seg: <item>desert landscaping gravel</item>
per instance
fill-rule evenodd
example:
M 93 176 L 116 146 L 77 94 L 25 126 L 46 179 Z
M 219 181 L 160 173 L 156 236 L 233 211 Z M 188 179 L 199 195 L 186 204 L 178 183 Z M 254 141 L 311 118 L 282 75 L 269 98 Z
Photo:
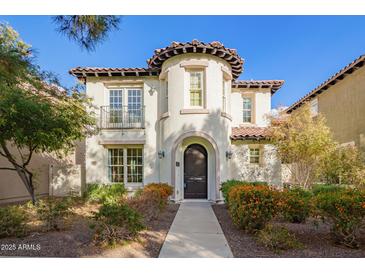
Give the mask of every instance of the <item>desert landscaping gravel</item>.
M 265 257 L 293 257 L 312 258 L 317 257 L 321 258 L 344 257 L 356 257 L 361 258 L 365 257 L 365 233 L 361 233 L 361 247 L 358 249 L 352 249 L 335 245 L 331 242 L 329 234 L 330 229 L 329 225 L 319 222 L 317 226 L 310 220 L 303 224 L 294 224 L 277 222 L 277 224 L 285 226 L 290 232 L 294 233 L 297 239 L 304 244 L 304 248 L 284 251 L 279 254 L 277 254 L 258 244 L 252 235 L 248 234 L 234 226 L 230 217 L 229 217 L 226 205 L 221 204 L 219 205 L 213 205 L 213 209 L 220 224 L 227 240 L 233 253 L 234 257 L 241 258 L 247 258 L 252 257 L 256 258 Z

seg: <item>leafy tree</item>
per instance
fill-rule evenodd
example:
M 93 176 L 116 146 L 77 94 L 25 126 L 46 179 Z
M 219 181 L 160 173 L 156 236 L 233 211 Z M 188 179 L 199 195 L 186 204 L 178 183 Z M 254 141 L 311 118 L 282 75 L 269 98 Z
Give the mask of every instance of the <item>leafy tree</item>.
M 333 184 L 347 184 L 356 186 L 361 187 L 365 187 L 365 162 L 361 153 L 361 151 L 354 146 L 350 145 L 345 146 L 340 146 L 329 154 L 327 159 L 323 161 L 323 165 L 321 168 L 321 177 L 326 183 Z
M 286 115 L 283 113 L 279 114 L 279 117 L 273 118 L 272 116 L 271 138 L 276 147 L 279 156 L 284 163 L 288 163 L 288 167 L 290 171 L 293 182 L 305 188 L 309 188 L 317 179 L 323 163 L 337 146 L 333 140 L 329 129 L 326 125 L 324 117 L 320 115 L 312 117 L 309 105 L 307 104 L 302 107 L 290 115 Z
M 71 40 L 73 40 L 80 44 L 81 48 L 83 48 L 89 51 L 94 50 L 97 44 L 105 39 L 106 39 L 108 32 L 114 29 L 118 29 L 118 26 L 120 21 L 120 17 L 116 16 L 93 15 L 74 15 L 72 16 L 55 16 L 54 21 L 58 26 L 57 30 L 61 33 L 65 35 Z
M 34 65 L 34 59 L 30 47 L 20 39 L 18 33 L 8 25 L 0 24 L 0 147 L 0 155 L 8 160 L 10 167 L 0 167 L 4 170 L 12 170 L 17 172 L 34 202 L 35 203 L 34 176 L 29 167 L 32 157 L 36 153 L 53 153 L 60 156 L 74 148 L 75 141 L 80 140 L 93 133 L 95 124 L 95 120 L 87 108 L 91 106 L 91 101 L 82 93 L 76 89 L 72 90 L 61 88 L 57 80 L 52 74 L 41 72 L 38 67 Z M 13 151 L 17 151 L 16 155 Z

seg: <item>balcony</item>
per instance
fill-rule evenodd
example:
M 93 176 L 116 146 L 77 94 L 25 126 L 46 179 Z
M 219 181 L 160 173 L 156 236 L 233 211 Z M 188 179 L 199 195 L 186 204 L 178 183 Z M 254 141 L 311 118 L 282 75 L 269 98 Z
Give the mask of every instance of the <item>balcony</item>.
M 144 106 L 139 107 L 135 106 L 122 106 L 118 107 L 102 106 L 100 109 L 100 128 L 105 129 L 141 129 L 145 127 L 145 115 Z

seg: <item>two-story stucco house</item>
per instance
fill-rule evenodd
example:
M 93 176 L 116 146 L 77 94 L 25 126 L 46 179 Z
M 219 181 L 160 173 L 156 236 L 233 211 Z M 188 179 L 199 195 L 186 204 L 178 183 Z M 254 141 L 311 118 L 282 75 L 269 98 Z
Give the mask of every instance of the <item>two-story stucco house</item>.
M 271 97 L 284 83 L 280 80 L 237 80 L 243 69 L 243 60 L 234 49 L 225 48 L 220 42 L 204 43 L 195 40 L 187 43 L 174 42 L 167 47 L 155 50 L 153 55 L 147 62 L 149 68 L 106 68 L 78 67 L 70 70 L 70 73 L 86 84 L 86 94 L 93 99 L 98 109 L 99 134 L 86 140 L 85 160 L 86 164 L 86 183 L 124 183 L 126 187 L 132 190 L 152 182 L 166 182 L 174 186 L 175 191 L 173 197 L 176 202 L 185 199 L 207 199 L 213 201 L 221 200 L 220 183 L 233 178 L 252 181 L 266 181 L 278 185 L 281 180 L 281 166 L 275 155 L 275 151 L 266 139 L 266 128 L 269 122 L 265 120 L 265 114 L 271 111 Z
M 288 114 L 297 110 L 306 102 L 310 104 L 313 115 L 320 113 L 326 118 L 327 124 L 331 130 L 336 141 L 341 144 L 355 145 L 364 152 L 365 150 L 365 66 L 365 54 L 358 58 L 346 66 L 292 105 L 286 110 Z

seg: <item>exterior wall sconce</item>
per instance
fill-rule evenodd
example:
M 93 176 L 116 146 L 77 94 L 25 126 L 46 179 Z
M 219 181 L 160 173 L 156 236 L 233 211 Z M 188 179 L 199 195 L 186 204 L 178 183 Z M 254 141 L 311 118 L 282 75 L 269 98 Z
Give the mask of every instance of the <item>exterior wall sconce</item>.
M 227 159 L 231 159 L 233 154 L 232 151 L 226 151 L 226 157 Z
M 161 151 L 158 151 L 158 155 L 159 159 L 161 159 L 165 157 L 165 154 L 163 150 L 159 150 Z

